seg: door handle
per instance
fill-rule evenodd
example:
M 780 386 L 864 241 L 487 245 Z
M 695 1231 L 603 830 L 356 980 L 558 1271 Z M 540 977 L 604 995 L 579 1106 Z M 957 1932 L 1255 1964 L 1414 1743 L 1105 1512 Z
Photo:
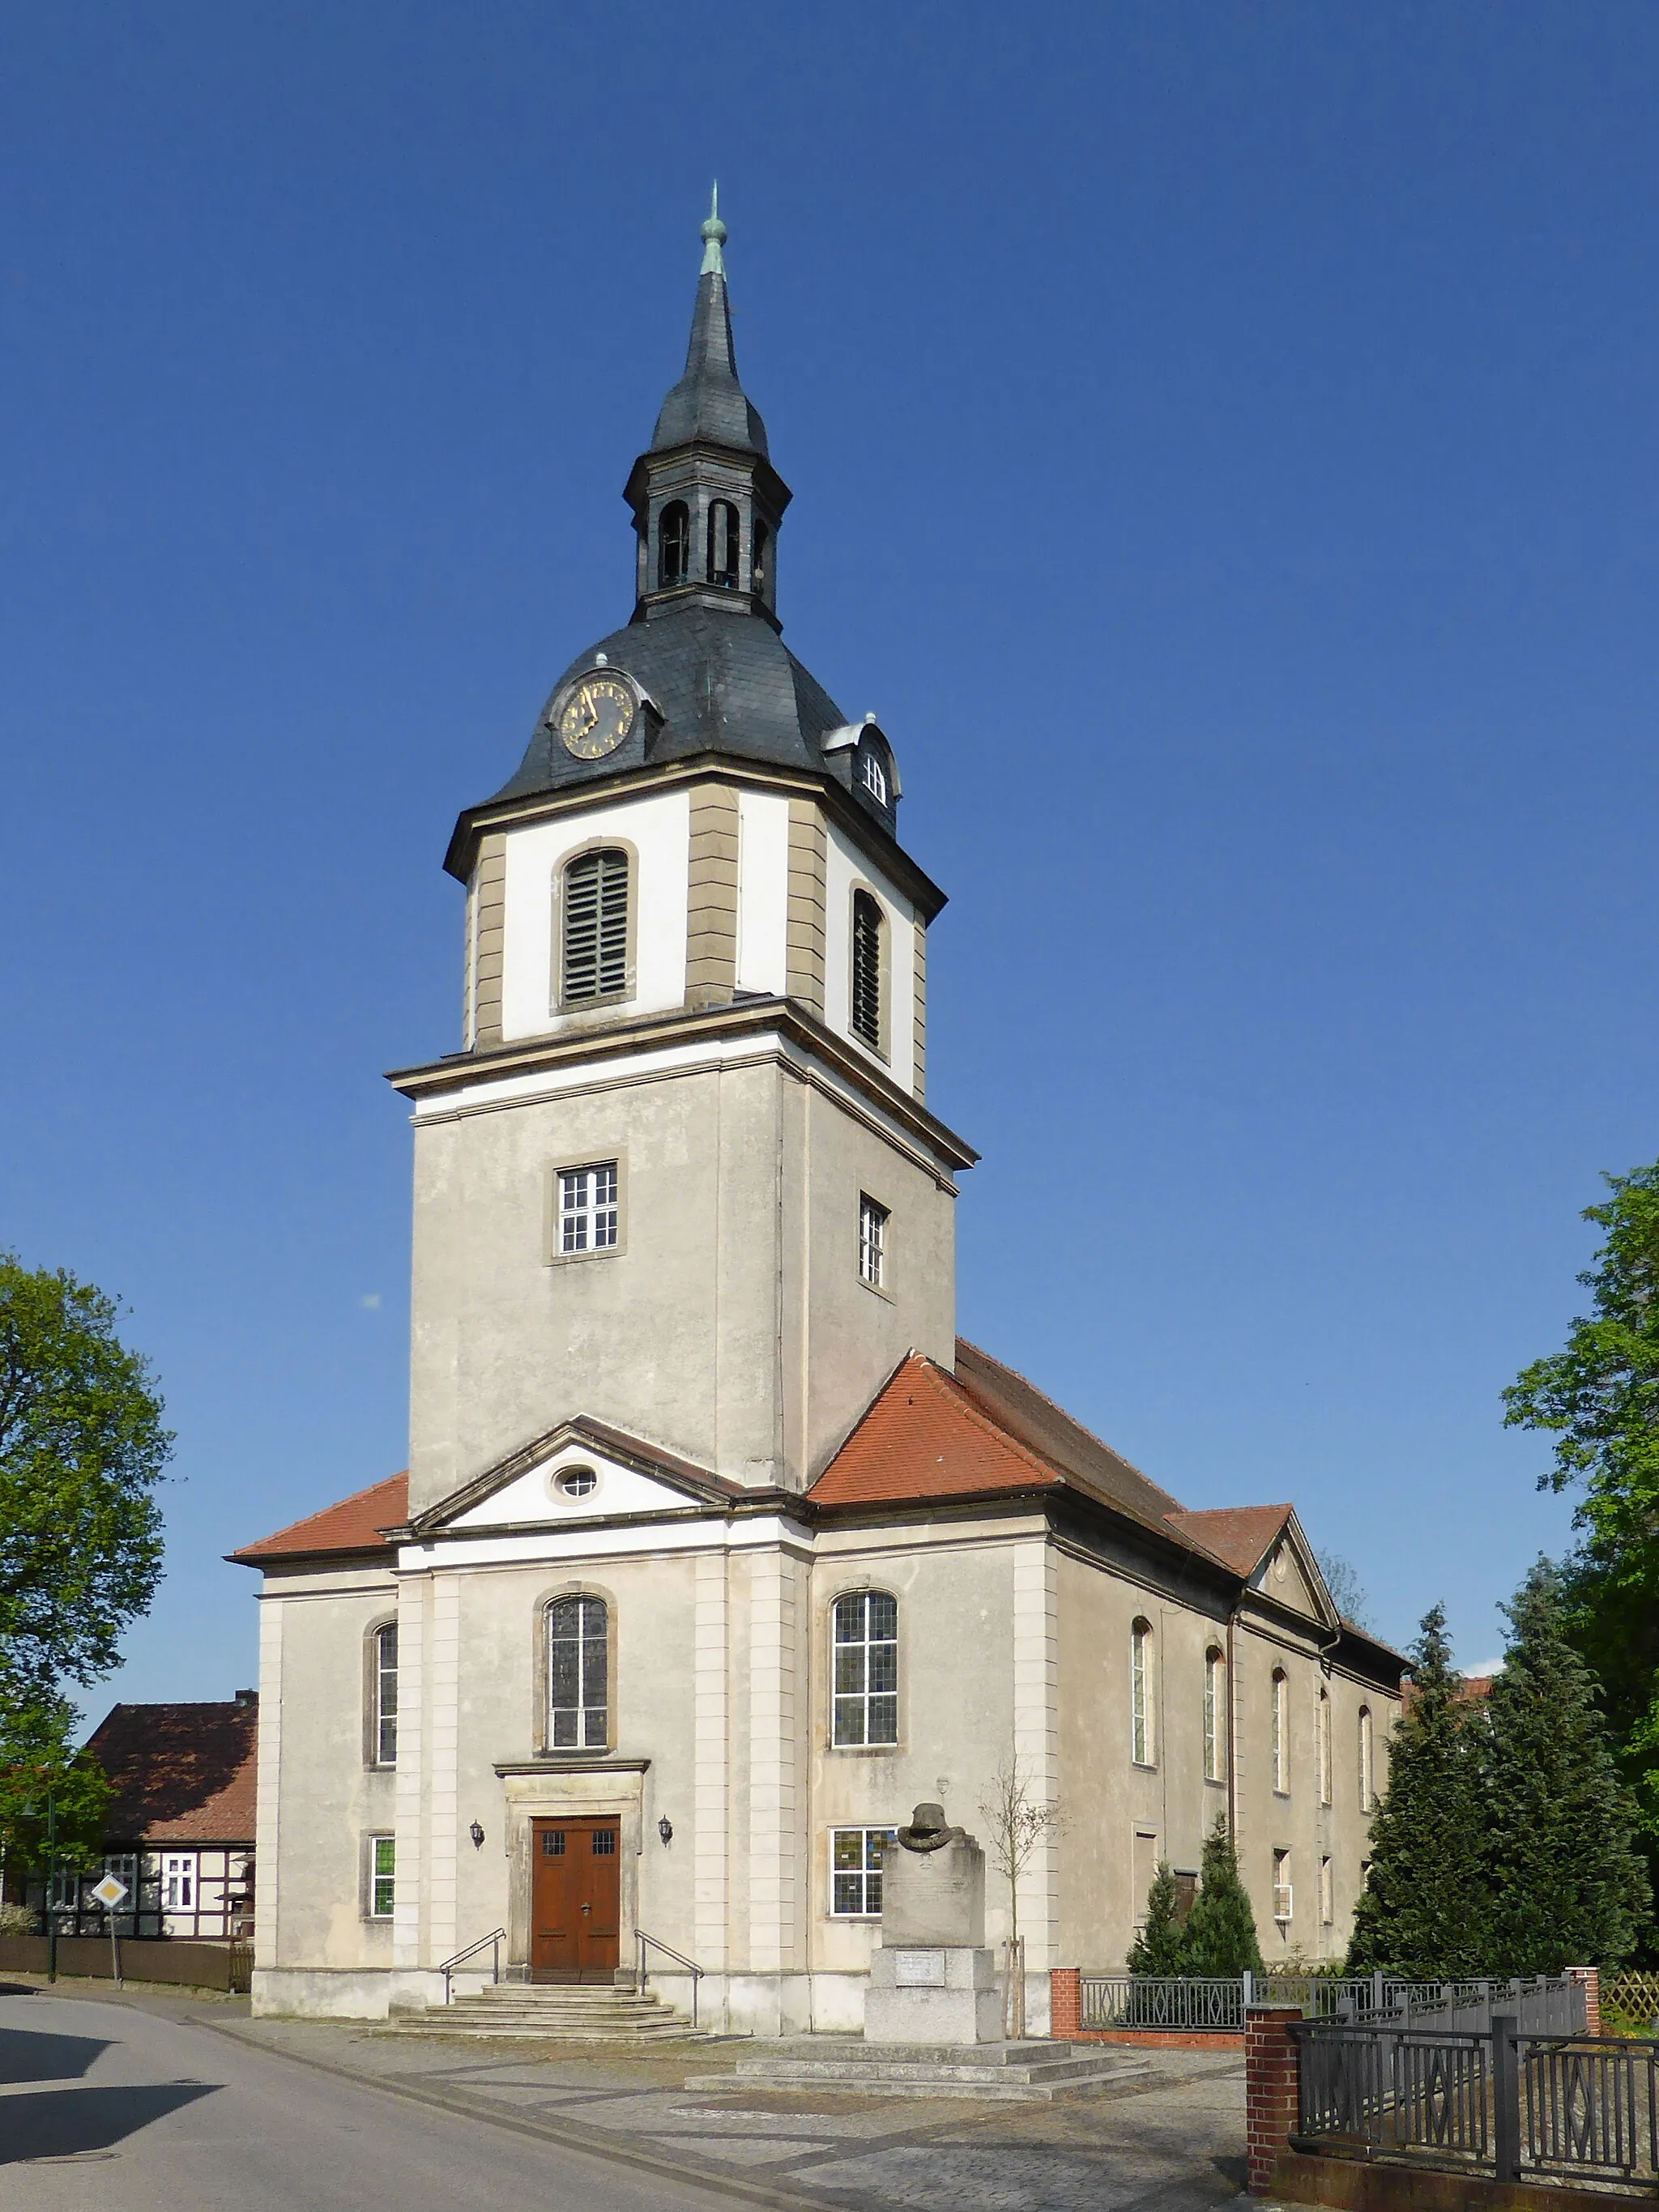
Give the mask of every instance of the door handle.
M 590 1913 L 592 1909 L 591 1905 L 587 1904 L 584 1904 L 580 1908 L 581 1911 L 584 1915 Z

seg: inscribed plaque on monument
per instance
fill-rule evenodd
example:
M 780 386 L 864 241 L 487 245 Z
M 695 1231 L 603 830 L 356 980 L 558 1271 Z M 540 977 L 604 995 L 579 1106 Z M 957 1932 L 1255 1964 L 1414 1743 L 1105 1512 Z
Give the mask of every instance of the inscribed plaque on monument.
M 945 1961 L 942 1953 L 936 1951 L 899 1951 L 895 1952 L 895 1984 L 898 1987 L 944 1987 L 945 1981 Z

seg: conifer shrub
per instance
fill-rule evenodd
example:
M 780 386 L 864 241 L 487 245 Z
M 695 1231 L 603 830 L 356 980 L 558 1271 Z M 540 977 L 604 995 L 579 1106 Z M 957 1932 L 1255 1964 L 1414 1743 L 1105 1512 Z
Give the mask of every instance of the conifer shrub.
M 1180 1916 L 1178 1893 L 1175 1876 L 1168 1862 L 1159 1862 L 1148 1893 L 1146 1919 L 1132 1945 L 1127 1960 L 1127 1970 L 1133 1976 L 1176 1977 L 1188 1973 L 1186 1935 Z
M 1261 1974 L 1263 1966 L 1252 1907 L 1239 1874 L 1232 1836 L 1224 1814 L 1203 1844 L 1199 1893 L 1185 1923 L 1182 1972 L 1194 1977 L 1232 1978 L 1248 1971 Z

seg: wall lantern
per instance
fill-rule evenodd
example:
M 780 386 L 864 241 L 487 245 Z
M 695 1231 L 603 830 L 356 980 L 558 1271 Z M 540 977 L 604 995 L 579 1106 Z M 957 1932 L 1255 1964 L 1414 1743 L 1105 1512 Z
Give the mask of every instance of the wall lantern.
M 672 1821 L 665 1814 L 659 1818 L 658 1824 L 658 1831 L 665 1848 L 672 1843 L 673 1830 Z
M 475 1819 L 471 1825 L 469 1832 L 471 1842 L 476 1849 L 481 1849 L 485 1840 L 485 1832 L 481 1823 Z

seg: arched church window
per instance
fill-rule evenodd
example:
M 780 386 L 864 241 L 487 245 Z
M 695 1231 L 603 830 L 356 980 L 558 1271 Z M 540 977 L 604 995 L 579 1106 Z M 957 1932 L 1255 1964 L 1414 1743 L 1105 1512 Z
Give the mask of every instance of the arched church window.
M 663 508 L 659 521 L 659 588 L 668 589 L 684 585 L 688 580 L 690 544 L 690 510 L 684 501 L 672 501 Z
M 753 532 L 751 560 L 752 590 L 757 595 L 764 597 L 768 589 L 769 554 L 769 532 L 764 521 L 757 520 Z
M 840 1747 L 897 1743 L 897 1604 L 894 1596 L 877 1590 L 848 1594 L 836 1601 L 833 1612 L 833 1704 L 832 1742 Z
M 1369 1814 L 1375 1808 L 1372 1717 L 1369 1708 L 1361 1707 L 1358 1716 L 1358 1791 L 1360 1810 Z
M 1273 1789 L 1277 1793 L 1288 1794 L 1290 1787 L 1288 1727 L 1288 1677 L 1282 1668 L 1274 1670 L 1272 1679 L 1271 1731 L 1271 1758 Z
M 852 927 L 851 1026 L 854 1033 L 877 1051 L 881 1050 L 882 1026 L 883 914 L 878 902 L 870 892 L 858 889 L 853 895 Z
M 1149 1621 L 1137 1618 L 1131 1628 L 1131 1694 L 1132 1758 L 1134 1764 L 1149 1766 L 1155 1764 L 1156 1750 L 1154 1722 L 1153 1633 Z
M 716 499 L 709 508 L 708 528 L 708 577 L 710 583 L 720 588 L 736 588 L 739 580 L 739 541 L 738 510 L 730 501 Z
M 1332 1767 L 1331 1705 L 1328 1692 L 1322 1687 L 1319 1692 L 1317 1712 L 1318 1739 L 1317 1755 L 1319 1782 L 1319 1801 L 1322 1807 L 1332 1803 Z
M 1206 1654 L 1204 1685 L 1203 1720 L 1205 1775 L 1206 1781 L 1218 1782 L 1225 1779 L 1226 1714 L 1226 1662 L 1220 1648 L 1212 1648 Z
M 628 945 L 629 854 L 620 848 L 606 848 L 582 854 L 568 864 L 563 878 L 562 950 L 562 1000 L 567 1006 L 621 995 L 627 988 Z
M 398 1630 L 395 1621 L 381 1625 L 374 1632 L 370 1657 L 371 1755 L 374 1765 L 389 1767 L 396 1765 L 398 1698 Z
M 589 1595 L 557 1599 L 547 1607 L 549 1710 L 548 1742 L 553 1750 L 604 1749 L 608 1742 L 609 1701 L 608 1609 L 604 1600 Z

